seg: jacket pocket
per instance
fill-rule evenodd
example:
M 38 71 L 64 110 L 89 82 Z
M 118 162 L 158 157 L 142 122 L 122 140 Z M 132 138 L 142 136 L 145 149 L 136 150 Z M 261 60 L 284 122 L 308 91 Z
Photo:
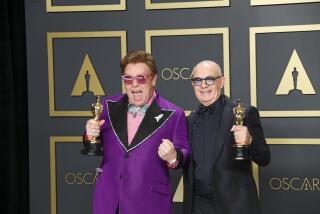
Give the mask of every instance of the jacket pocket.
M 156 181 L 152 181 L 151 186 L 151 191 L 154 192 L 159 193 L 163 195 L 169 195 L 170 193 L 170 188 L 169 184 L 162 182 Z

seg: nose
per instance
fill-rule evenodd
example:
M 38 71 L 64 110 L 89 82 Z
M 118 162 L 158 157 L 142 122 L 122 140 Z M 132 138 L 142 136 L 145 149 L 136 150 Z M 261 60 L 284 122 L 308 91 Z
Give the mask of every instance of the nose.
M 137 79 L 134 78 L 132 84 L 133 87 L 137 87 L 138 86 L 138 82 Z
M 201 83 L 200 87 L 202 88 L 206 88 L 207 86 L 206 82 L 204 81 L 206 80 L 202 80 Z

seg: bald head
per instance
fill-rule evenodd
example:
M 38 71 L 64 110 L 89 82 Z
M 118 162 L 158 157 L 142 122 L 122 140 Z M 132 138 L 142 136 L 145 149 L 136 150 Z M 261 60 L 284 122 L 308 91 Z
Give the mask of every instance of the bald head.
M 222 74 L 220 66 L 216 63 L 212 61 L 208 60 L 204 60 L 204 61 L 199 62 L 194 68 L 191 76 L 193 77 L 200 73 L 205 71 L 209 72 L 214 76 L 222 76 Z
M 221 68 L 218 64 L 214 62 L 209 60 L 206 60 L 199 63 L 194 67 L 191 78 L 192 78 L 192 83 L 196 97 L 201 104 L 205 106 L 208 106 L 215 102 L 221 96 L 223 85 L 224 87 L 224 79 L 222 76 Z

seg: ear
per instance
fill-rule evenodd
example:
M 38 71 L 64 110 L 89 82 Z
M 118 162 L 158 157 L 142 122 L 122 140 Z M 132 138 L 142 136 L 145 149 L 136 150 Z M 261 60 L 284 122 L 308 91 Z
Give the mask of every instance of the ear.
M 224 86 L 225 82 L 225 78 L 223 77 L 221 77 L 220 80 L 220 84 L 219 85 L 221 90 Z
M 194 89 L 195 86 L 192 80 L 191 83 L 191 84 L 193 87 Z
M 156 85 L 157 75 L 154 75 L 152 80 L 152 84 L 155 88 Z

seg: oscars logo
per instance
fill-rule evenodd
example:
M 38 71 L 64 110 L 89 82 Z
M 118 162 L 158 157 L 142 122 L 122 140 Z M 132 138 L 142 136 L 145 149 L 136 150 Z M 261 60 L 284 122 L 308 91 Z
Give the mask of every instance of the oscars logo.
M 316 93 L 311 82 L 303 65 L 300 59 L 296 50 L 294 50 L 281 80 L 276 92 L 276 95 L 290 95 L 294 96 L 297 95 L 312 95 L 316 94 Z
M 71 185 L 90 185 L 95 184 L 97 175 L 95 172 L 82 172 L 84 171 L 72 172 L 73 171 L 66 173 L 64 176 L 64 180 L 66 184 Z
M 75 84 L 72 91 L 71 96 L 82 96 L 86 94 L 101 95 L 105 95 L 104 91 L 102 87 L 96 72 L 94 68 L 90 58 L 88 54 L 86 54 L 86 55 L 79 73 Z
M 189 80 L 191 76 L 191 72 L 189 68 L 185 67 L 181 68 L 176 67 L 172 68 L 168 68 L 168 67 L 161 70 L 161 75 L 162 79 L 167 80 L 177 80 L 181 79 L 185 80 Z
M 274 177 L 270 179 L 269 180 L 269 188 L 275 191 L 289 191 L 287 190 L 296 191 L 320 191 L 320 179 L 316 177 Z

